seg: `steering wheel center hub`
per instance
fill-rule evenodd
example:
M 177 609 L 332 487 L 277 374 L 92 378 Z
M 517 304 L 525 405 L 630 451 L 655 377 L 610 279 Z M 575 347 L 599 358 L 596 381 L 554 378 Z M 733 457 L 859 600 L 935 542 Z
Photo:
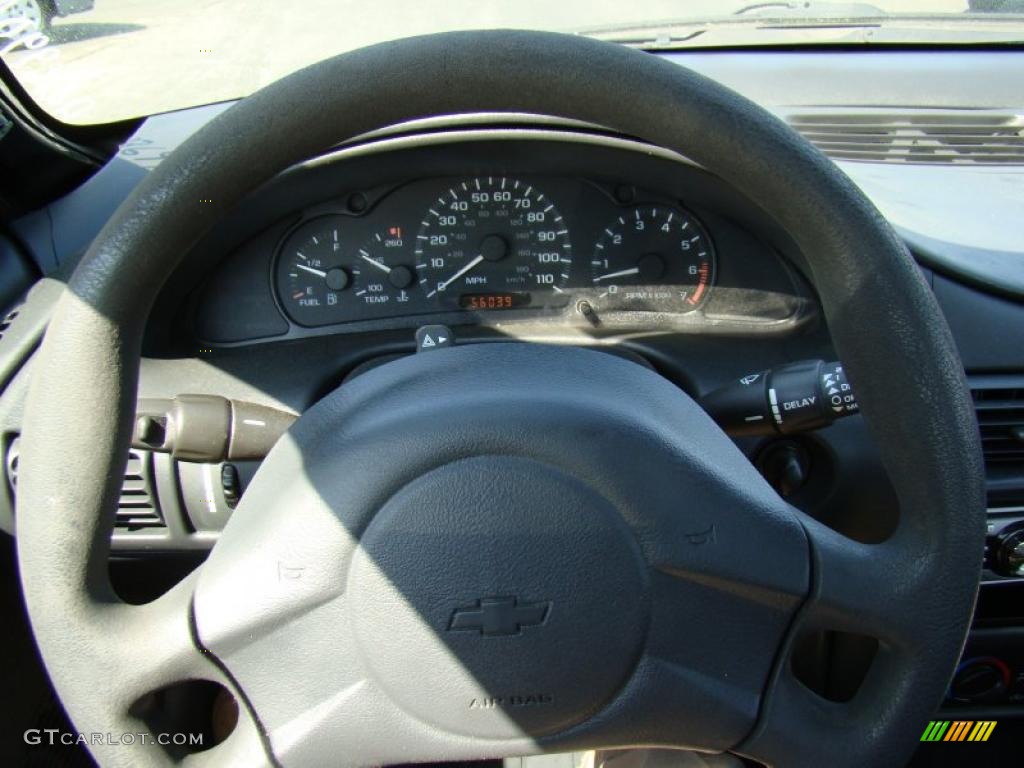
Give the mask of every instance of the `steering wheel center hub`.
M 792 513 L 699 407 L 670 383 L 642 366 L 596 351 L 522 344 L 480 344 L 403 358 L 355 377 L 303 415 L 267 457 L 204 568 L 194 596 L 197 636 L 233 673 L 262 714 L 264 726 L 287 737 L 297 718 L 310 717 L 326 740 L 356 711 L 386 740 L 404 732 L 519 751 L 539 741 L 567 746 L 586 742 L 610 720 L 658 714 L 645 738 L 664 744 L 681 739 L 727 749 L 748 731 L 781 637 L 808 588 L 807 541 Z
M 481 456 L 451 463 L 430 472 L 403 488 L 384 505 L 366 530 L 351 565 L 347 590 L 352 600 L 356 640 L 369 670 L 393 701 L 414 716 L 450 731 L 483 738 L 507 738 L 554 733 L 584 720 L 616 694 L 639 658 L 647 627 L 648 600 L 644 561 L 635 537 L 612 505 L 591 488 L 560 470 L 534 460 L 503 456 Z

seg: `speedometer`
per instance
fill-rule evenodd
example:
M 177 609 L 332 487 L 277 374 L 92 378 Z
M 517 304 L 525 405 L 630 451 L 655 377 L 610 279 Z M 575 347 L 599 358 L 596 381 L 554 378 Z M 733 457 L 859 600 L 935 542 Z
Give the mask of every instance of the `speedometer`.
M 421 223 L 415 251 L 420 283 L 427 297 L 451 306 L 466 309 L 505 309 L 556 304 L 569 278 L 572 259 L 572 246 L 565 222 L 552 201 L 529 182 L 499 176 L 487 176 L 458 182 L 445 191 L 429 208 Z

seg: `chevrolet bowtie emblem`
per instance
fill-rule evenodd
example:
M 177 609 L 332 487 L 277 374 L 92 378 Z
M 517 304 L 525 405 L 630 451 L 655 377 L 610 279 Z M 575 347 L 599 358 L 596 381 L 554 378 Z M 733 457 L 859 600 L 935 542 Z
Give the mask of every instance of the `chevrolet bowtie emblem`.
M 484 636 L 499 636 L 520 634 L 523 627 L 542 625 L 547 619 L 551 605 L 550 601 L 519 604 L 517 597 L 490 597 L 481 599 L 473 606 L 458 608 L 454 610 L 448 627 L 449 631 L 477 631 Z

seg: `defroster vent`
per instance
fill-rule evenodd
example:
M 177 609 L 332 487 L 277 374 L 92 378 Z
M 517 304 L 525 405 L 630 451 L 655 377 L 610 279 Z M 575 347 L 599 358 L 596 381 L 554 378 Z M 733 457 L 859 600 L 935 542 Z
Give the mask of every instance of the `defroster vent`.
M 116 515 L 115 526 L 119 531 L 129 531 L 162 527 L 164 522 L 158 506 L 153 480 L 153 457 L 151 452 L 132 450 L 129 454 Z M 8 449 L 5 463 L 8 481 L 16 493 L 20 453 L 19 448 L 20 438 L 15 438 Z
M 987 110 L 908 110 L 820 109 L 793 111 L 785 116 L 792 126 L 827 155 L 838 160 L 882 163 L 984 165 L 1024 165 L 1024 115 L 1011 112 Z

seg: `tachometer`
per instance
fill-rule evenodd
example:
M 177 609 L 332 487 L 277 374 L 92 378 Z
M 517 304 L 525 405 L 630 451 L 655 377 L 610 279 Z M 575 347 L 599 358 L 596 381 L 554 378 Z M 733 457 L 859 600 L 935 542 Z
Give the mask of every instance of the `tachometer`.
M 554 304 L 569 280 L 572 258 L 572 246 L 566 224 L 554 204 L 529 182 L 499 176 L 468 179 L 452 186 L 431 205 L 422 221 L 416 244 L 416 266 L 425 295 L 452 307 L 467 309 L 505 309 Z
M 591 278 L 597 309 L 628 311 L 687 312 L 699 308 L 706 300 L 714 278 L 715 264 L 713 248 L 709 237 L 694 216 L 681 210 L 661 205 L 635 206 L 606 227 L 596 245 L 591 262 Z

